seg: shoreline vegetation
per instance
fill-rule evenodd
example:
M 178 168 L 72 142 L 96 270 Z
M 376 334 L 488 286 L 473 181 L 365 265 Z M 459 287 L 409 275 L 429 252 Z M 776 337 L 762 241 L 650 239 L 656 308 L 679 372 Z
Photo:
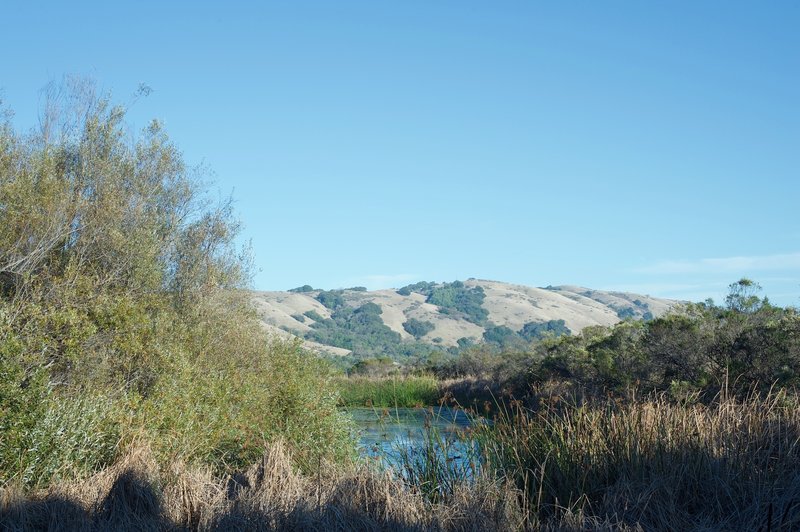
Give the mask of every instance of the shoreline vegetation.
M 773 307 L 748 278 L 734 283 L 724 304 L 690 304 L 650 321 L 626 320 L 612 327 L 591 327 L 574 336 L 545 336 L 504 349 L 468 345 L 457 354 L 431 352 L 419 357 L 360 360 L 345 372 L 293 342 L 270 337 L 262 328 L 247 293 L 250 254 L 235 242 L 239 227 L 229 201 L 211 201 L 200 174 L 189 168 L 157 122 L 133 138 L 124 121 L 126 110 L 95 94 L 92 84 L 73 82 L 71 88 L 49 91 L 40 131 L 16 133 L 7 117 L 0 126 L 0 530 L 663 530 L 800 530 L 800 316 L 794 308 Z M 481 467 L 453 468 L 435 430 L 426 434 L 426 444 L 398 470 L 383 471 L 357 456 L 352 423 L 342 406 L 410 407 L 440 404 L 492 418 L 492 423 L 475 423 L 466 433 Z M 377 311 L 368 307 L 358 314 L 343 309 L 341 319 L 373 324 Z M 446 306 L 454 285 L 429 295 Z M 475 320 L 485 320 L 478 299 L 468 301 Z
M 416 375 L 396 376 L 377 377 L 359 376 L 338 378 L 333 381 L 339 393 L 339 405 L 345 407 L 408 408 L 431 406 L 439 405 L 441 401 L 441 391 L 440 382 L 432 375 Z
M 427 460 L 406 462 L 405 467 L 414 467 L 411 480 L 358 463 L 336 464 L 325 460 L 312 475 L 299 470 L 288 446 L 279 440 L 265 445 L 260 460 L 240 471 L 220 476 L 210 468 L 178 461 L 164 464 L 145 443 L 133 444 L 114 464 L 89 477 L 54 483 L 46 489 L 26 491 L 12 485 L 4 487 L 0 501 L 3 528 L 10 530 L 82 529 L 87 530 L 214 530 L 349 529 L 444 530 L 537 529 L 567 530 L 716 529 L 741 530 L 796 529 L 800 524 L 799 442 L 800 410 L 795 400 L 783 392 L 740 399 L 720 396 L 711 404 L 678 404 L 663 395 L 631 403 L 603 401 L 587 406 L 564 404 L 556 395 L 534 415 L 517 403 L 502 411 L 491 427 L 480 425 L 470 437 L 480 442 L 482 466 L 478 477 L 458 475 L 434 449 L 427 449 Z

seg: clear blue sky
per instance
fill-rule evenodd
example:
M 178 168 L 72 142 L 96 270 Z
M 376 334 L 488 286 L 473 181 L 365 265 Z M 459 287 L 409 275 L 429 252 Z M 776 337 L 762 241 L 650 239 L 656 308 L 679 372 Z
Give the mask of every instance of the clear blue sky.
M 4 1 L 0 27 L 0 87 L 20 129 L 35 125 L 42 86 L 67 74 L 89 75 L 124 103 L 142 82 L 154 89 L 129 115 L 137 129 L 151 118 L 161 119 L 189 162 L 210 166 L 223 195 L 232 191 L 260 270 L 253 283 L 258 289 L 286 289 L 307 283 L 326 288 L 366 285 L 371 288 L 405 285 L 412 281 L 487 278 L 531 285 L 574 284 L 695 300 L 722 297 L 728 284 L 745 275 L 758 280 L 775 303 L 800 305 L 800 2 L 495 2 L 462 0 L 221 2 L 72 2 Z

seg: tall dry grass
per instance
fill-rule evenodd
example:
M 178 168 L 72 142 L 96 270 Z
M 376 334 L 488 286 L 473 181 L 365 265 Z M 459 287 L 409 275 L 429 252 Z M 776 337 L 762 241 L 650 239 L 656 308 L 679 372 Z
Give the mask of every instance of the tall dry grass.
M 524 511 L 530 527 L 555 522 L 565 515 L 583 515 L 622 527 L 642 527 L 648 530 L 800 530 L 800 411 L 796 397 L 781 392 L 760 396 L 755 394 L 742 401 L 722 395 L 711 404 L 678 404 L 662 395 L 645 401 L 624 402 L 610 401 L 582 405 L 566 403 L 559 397 L 551 397 L 535 412 L 516 404 L 502 410 L 494 426 L 479 428 L 478 437 L 485 455 L 485 470 L 491 470 L 496 477 L 512 481 L 524 494 Z
M 492 425 L 478 425 L 471 436 L 479 442 L 484 462 L 466 475 L 463 469 L 435 466 L 447 487 L 432 498 L 425 470 L 416 476 L 377 471 L 364 465 L 346 466 L 322 463 L 317 472 L 302 472 L 284 443 L 269 444 L 259 462 L 240 472 L 222 476 L 212 469 L 172 462 L 165 467 L 147 445 L 137 445 L 112 466 L 82 481 L 57 483 L 46 490 L 27 492 L 9 485 L 0 496 L 0 530 L 619 530 L 800 530 L 800 411 L 795 397 L 782 392 L 740 400 L 723 396 L 711 405 L 678 403 L 661 396 L 627 403 L 613 402 L 574 404 L 555 396 L 545 399 L 536 411 L 517 404 L 504 409 Z M 448 460 L 448 453 L 430 453 L 431 457 Z
M 83 481 L 56 485 L 46 490 L 29 493 L 8 486 L 0 495 L 0 529 L 10 532 L 36 530 L 256 530 L 490 530 L 507 528 L 509 523 L 520 521 L 515 497 L 504 498 L 498 488 L 463 484 L 446 505 L 431 505 L 420 495 L 389 473 L 359 467 L 344 469 L 324 464 L 319 476 L 299 473 L 286 447 L 277 442 L 269 446 L 260 461 L 241 473 L 215 478 L 210 468 L 195 468 L 177 462 L 164 469 L 159 468 L 153 452 L 146 447 L 136 447 L 113 466 Z

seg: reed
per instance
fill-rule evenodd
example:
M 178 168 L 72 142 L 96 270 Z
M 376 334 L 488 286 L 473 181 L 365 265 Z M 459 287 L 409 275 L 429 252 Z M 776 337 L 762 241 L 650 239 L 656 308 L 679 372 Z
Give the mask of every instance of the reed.
M 677 403 L 664 396 L 627 403 L 608 401 L 590 404 L 575 404 L 557 397 L 547 398 L 536 412 L 514 403 L 502 409 L 492 427 L 478 427 L 476 435 L 484 454 L 485 473 L 513 483 L 523 494 L 524 507 L 531 526 L 557 521 L 566 515 L 584 514 L 616 526 L 687 530 L 707 528 L 737 530 L 799 529 L 800 525 L 800 411 L 796 398 L 781 392 L 764 396 L 752 395 L 744 400 L 721 396 L 709 405 Z
M 379 471 L 361 464 L 321 460 L 313 473 L 304 472 L 292 450 L 294 446 L 280 440 L 264 445 L 261 458 L 246 469 L 222 474 L 210 466 L 189 465 L 177 459 L 167 463 L 145 442 L 134 442 L 112 466 L 81 480 L 60 480 L 45 488 L 25 491 L 21 482 L 7 484 L 0 492 L 0 530 L 286 530 L 739 530 L 800 530 L 800 409 L 795 396 L 781 391 L 739 399 L 724 396 L 709 404 L 678 403 L 662 395 L 629 402 L 603 401 L 578 403 L 559 396 L 545 397 L 534 410 L 517 403 L 501 406 L 494 424 L 477 424 L 464 437 L 475 445 L 477 462 L 469 467 L 451 462 L 454 446 L 432 430 L 418 455 L 409 454 L 400 471 Z
M 453 507 L 431 504 L 395 477 L 363 467 L 340 468 L 326 464 L 321 475 L 305 475 L 298 471 L 286 446 L 279 442 L 266 446 L 261 460 L 239 473 L 217 477 L 210 468 L 189 467 L 179 462 L 160 468 L 153 452 L 145 446 L 132 449 L 114 465 L 84 481 L 53 485 L 49 489 L 25 493 L 11 486 L 0 491 L 0 529 L 12 532 L 32 530 L 250 530 L 481 530 L 506 528 L 508 510 L 498 505 L 496 497 L 473 489 L 462 489 L 455 494 Z
M 435 377 L 424 375 L 422 376 L 397 376 L 377 378 L 369 377 L 351 377 L 339 379 L 336 384 L 339 390 L 340 406 L 369 406 L 391 408 L 416 407 L 437 405 L 440 398 L 439 383 Z

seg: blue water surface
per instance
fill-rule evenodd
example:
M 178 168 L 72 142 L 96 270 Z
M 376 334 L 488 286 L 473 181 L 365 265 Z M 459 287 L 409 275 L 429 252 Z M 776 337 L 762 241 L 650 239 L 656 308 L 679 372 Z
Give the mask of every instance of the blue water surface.
M 429 407 L 427 408 L 349 408 L 348 412 L 352 417 L 358 429 L 359 452 L 367 460 L 380 466 L 401 470 L 408 461 L 431 460 L 432 456 L 453 468 L 475 469 L 476 444 L 464 433 L 476 422 L 462 410 L 445 407 Z

